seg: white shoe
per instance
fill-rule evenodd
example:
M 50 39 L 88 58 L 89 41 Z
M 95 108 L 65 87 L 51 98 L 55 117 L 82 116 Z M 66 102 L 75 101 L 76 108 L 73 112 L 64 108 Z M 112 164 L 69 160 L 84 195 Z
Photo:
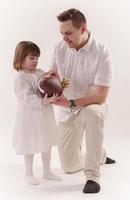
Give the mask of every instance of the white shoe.
M 45 173 L 43 176 L 44 179 L 48 179 L 56 181 L 62 181 L 62 178 L 61 177 L 56 175 L 51 172 L 47 172 L 49 173 Z
M 39 183 L 39 181 L 33 176 L 25 176 L 25 180 L 28 184 L 33 185 L 38 185 Z

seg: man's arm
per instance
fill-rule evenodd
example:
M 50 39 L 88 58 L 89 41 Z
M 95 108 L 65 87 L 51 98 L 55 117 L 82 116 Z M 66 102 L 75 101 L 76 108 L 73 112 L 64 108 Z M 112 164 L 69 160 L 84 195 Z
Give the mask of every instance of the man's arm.
M 102 86 L 94 86 L 91 92 L 85 97 L 79 98 L 75 100 L 76 105 L 79 106 L 86 106 L 92 104 L 101 104 L 105 102 L 108 95 L 108 94 L 110 87 Z
M 100 104 L 105 103 L 107 97 L 110 89 L 110 87 L 102 86 L 94 86 L 88 95 L 80 98 L 74 99 L 72 100 L 74 100 L 77 107 L 88 106 L 86 105 L 95 104 Z M 66 97 L 61 97 L 61 98 L 57 100 L 54 104 L 57 105 L 65 107 L 69 107 L 70 103 L 69 99 L 65 98 Z
M 59 76 L 57 71 L 53 69 L 48 70 L 50 71 L 45 72 L 44 76 L 45 75 L 49 75 L 48 76 L 52 75 Z

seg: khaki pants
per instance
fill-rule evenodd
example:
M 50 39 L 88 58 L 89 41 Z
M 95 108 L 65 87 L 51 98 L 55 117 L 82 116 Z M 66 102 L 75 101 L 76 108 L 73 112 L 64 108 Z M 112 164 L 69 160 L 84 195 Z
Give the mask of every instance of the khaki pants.
M 108 109 L 107 104 L 97 105 L 99 104 L 94 104 L 82 108 L 76 116 L 73 112 L 71 116 L 67 121 L 58 123 L 59 129 L 59 147 L 58 145 L 60 159 L 63 170 L 67 173 L 71 173 L 84 169 L 84 172 L 87 180 L 93 180 L 97 182 L 99 182 L 100 178 L 100 165 L 104 163 L 106 159 L 106 155 L 104 150 L 103 148 L 104 126 L 104 122 L 108 113 Z M 86 151 L 85 160 L 83 163 L 83 156 L 81 150 L 82 143 L 84 132 L 85 133 Z

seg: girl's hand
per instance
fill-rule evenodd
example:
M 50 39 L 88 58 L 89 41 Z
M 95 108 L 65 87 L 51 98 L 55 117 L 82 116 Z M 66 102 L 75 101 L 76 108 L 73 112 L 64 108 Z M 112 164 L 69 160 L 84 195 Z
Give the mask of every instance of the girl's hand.
M 58 98 L 58 94 L 54 94 L 53 96 L 48 98 L 46 93 L 44 97 L 42 100 L 42 105 L 43 105 L 56 102 L 59 97 Z

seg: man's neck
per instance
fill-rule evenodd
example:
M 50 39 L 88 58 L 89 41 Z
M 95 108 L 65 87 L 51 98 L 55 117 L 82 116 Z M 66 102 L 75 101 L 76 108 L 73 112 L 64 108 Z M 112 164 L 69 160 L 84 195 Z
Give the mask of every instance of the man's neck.
M 88 43 L 90 37 L 90 33 L 87 31 L 83 38 L 82 42 L 80 44 L 76 49 L 77 51 L 83 47 L 84 45 Z

